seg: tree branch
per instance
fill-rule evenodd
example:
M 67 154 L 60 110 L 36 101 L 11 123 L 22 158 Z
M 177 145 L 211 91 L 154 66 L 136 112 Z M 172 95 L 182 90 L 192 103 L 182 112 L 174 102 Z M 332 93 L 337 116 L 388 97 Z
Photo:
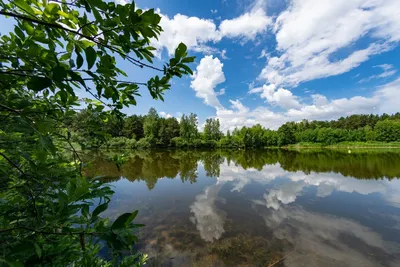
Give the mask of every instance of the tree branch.
M 0 74 L 11 75 L 21 76 L 24 77 L 40 77 L 40 76 L 24 74 L 22 73 L 16 73 L 12 71 L 18 71 L 19 70 L 7 71 L 8 72 L 2 71 L 0 69 Z M 147 84 L 143 82 L 136 82 L 119 80 L 115 80 L 116 82 L 121 83 L 133 84 L 147 86 Z M 96 79 L 92 78 L 82 78 L 82 80 L 87 81 L 92 81 Z M 69 79 L 65 79 L 65 81 L 75 81 L 77 80 Z M 28 71 L 34 72 L 34 70 L 21 70 L 20 71 Z M 80 70 L 84 72 L 86 71 L 82 70 Z M 44 78 L 46 77 L 41 77 Z M 77 71 L 79 71 L 78 69 Z
M 124 53 L 118 49 L 109 45 L 100 42 L 94 38 L 83 34 L 74 30 L 66 28 L 58 24 L 52 23 L 50 23 L 43 21 L 35 19 L 18 14 L 5 11 L 0 11 L 0 15 L 10 16 L 16 18 L 29 21 L 35 23 L 42 25 L 59 29 L 66 31 L 87 39 L 97 44 L 98 45 L 106 48 L 121 55 L 123 58 L 127 58 L 132 63 L 140 67 L 146 67 L 162 72 L 164 72 L 164 70 L 144 63 Z
M 11 160 L 5 155 L 1 152 L 0 151 L 0 155 L 12 166 L 18 170 L 21 174 L 26 175 L 22 169 Z
M 41 231 L 31 228 L 23 226 L 13 228 L 5 229 L 0 230 L 0 233 L 8 232 L 16 230 L 24 230 L 34 232 L 39 234 L 48 235 L 80 235 L 84 234 L 89 235 L 101 235 L 105 233 L 94 232 L 90 233 L 84 232 L 70 232 L 66 233 L 60 232 L 51 232 Z

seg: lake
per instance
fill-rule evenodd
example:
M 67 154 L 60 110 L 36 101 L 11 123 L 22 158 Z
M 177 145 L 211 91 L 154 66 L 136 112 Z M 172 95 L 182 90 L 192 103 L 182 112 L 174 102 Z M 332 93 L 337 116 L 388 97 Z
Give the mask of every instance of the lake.
M 98 155 L 86 172 L 89 176 L 104 175 L 104 179 L 114 186 L 115 194 L 105 216 L 116 218 L 119 214 L 139 209 L 139 214 L 134 222 L 146 224 L 139 234 L 138 249 L 149 254 L 152 259 L 149 266 L 400 266 L 400 165 L 400 150 L 356 150 L 352 151 L 316 150 L 289 151 L 285 150 L 239 151 L 223 151 L 138 151 L 129 153 L 129 159 L 119 168 L 114 164 L 104 159 L 104 155 Z

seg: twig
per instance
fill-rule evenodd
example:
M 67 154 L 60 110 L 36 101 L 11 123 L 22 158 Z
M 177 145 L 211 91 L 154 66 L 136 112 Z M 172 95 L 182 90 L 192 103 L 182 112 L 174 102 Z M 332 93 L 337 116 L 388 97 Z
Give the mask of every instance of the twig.
M 41 76 L 34 75 L 30 75 L 21 73 L 17 73 L 10 71 L 5 72 L 0 70 L 0 74 L 13 75 L 25 77 L 39 77 Z M 143 82 L 136 82 L 119 80 L 115 80 L 115 82 L 121 83 L 134 84 L 140 85 L 147 86 L 147 84 Z M 82 78 L 82 80 L 87 81 L 92 81 L 96 79 L 92 78 Z M 33 72 L 37 70 L 13 70 L 16 71 L 28 71 Z M 69 79 L 65 79 L 65 81 L 75 81 L 77 80 Z M 84 72 L 86 71 L 82 70 L 80 70 Z M 45 77 L 40 77 L 43 78 L 47 78 Z
M 0 155 L 12 166 L 18 170 L 21 174 L 26 175 L 24 172 L 25 171 L 22 171 L 20 167 L 17 166 L 19 165 L 17 165 L 5 155 L 1 152 L 0 151 Z
M 13 228 L 5 229 L 0 230 L 0 233 L 8 232 L 16 230 L 22 230 L 31 231 L 39 234 L 50 235 L 79 235 L 83 234 L 90 235 L 101 235 L 105 233 L 94 232 L 90 233 L 84 232 L 70 232 L 66 233 L 60 232 L 49 232 L 41 231 L 31 228 L 23 226 Z
M 127 58 L 132 63 L 138 66 L 144 67 L 143 66 L 162 72 L 164 72 L 164 70 L 141 62 L 141 61 L 137 60 L 122 52 L 118 49 L 109 45 L 100 42 L 94 38 L 83 34 L 74 30 L 66 28 L 58 24 L 53 23 L 49 23 L 44 21 L 39 20 L 28 17 L 10 12 L 4 11 L 0 11 L 0 15 L 4 15 L 13 17 L 25 20 L 42 25 L 59 29 L 69 32 L 87 39 L 95 43 L 121 55 L 123 58 Z

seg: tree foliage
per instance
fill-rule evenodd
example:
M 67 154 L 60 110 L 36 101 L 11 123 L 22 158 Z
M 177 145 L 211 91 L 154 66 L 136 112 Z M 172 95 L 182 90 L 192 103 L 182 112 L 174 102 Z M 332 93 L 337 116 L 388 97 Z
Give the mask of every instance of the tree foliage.
M 249 127 L 235 128 L 232 132 L 228 130 L 224 136 L 218 119 L 210 118 L 206 119 L 203 132 L 199 132 L 196 114 L 182 115 L 180 122 L 173 118 L 166 119 L 159 116 L 153 107 L 146 116 L 133 115 L 134 120 L 128 118 L 120 123 L 125 126 L 129 121 L 129 126 L 142 133 L 145 121 L 148 134 L 145 138 L 136 138 L 140 143 L 133 143 L 126 139 L 126 148 L 169 147 L 175 147 L 182 148 L 186 147 L 207 148 L 221 147 L 230 148 L 243 148 L 280 147 L 298 143 L 332 145 L 342 142 L 393 142 L 400 141 L 400 133 L 399 126 L 400 112 L 393 115 L 384 114 L 380 116 L 374 115 L 354 115 L 334 121 L 314 121 L 288 122 L 284 124 L 277 130 L 266 129 L 259 124 Z M 103 139 L 99 141 L 107 144 L 102 147 L 112 148 L 115 143 L 122 144 L 115 147 L 123 148 L 122 139 L 112 140 Z M 87 132 L 83 129 L 77 129 L 77 135 L 71 135 L 78 140 L 85 140 L 85 138 L 78 138 L 80 131 Z M 353 122 L 363 127 L 357 128 L 350 126 L 348 122 Z M 76 120 L 82 120 L 82 115 L 77 114 Z M 117 138 L 112 131 L 107 134 Z M 132 138 L 130 134 L 122 135 L 127 138 Z M 81 113 L 87 114 L 87 110 Z M 107 128 L 105 125 L 99 128 Z M 90 142 L 94 143 L 95 139 Z
M 0 199 L 0 217 L 1 261 L 12 266 L 111 266 L 117 264 L 128 266 L 145 264 L 146 257 L 132 249 L 137 239 L 135 232 L 140 225 L 132 223 L 138 211 L 123 214 L 113 220 L 103 217 L 113 193 L 110 187 L 96 179 L 88 179 L 83 176 L 81 155 L 72 141 L 79 141 L 82 146 L 98 146 L 111 136 L 122 138 L 123 134 L 140 136 L 140 130 L 125 124 L 124 116 L 120 109 L 136 104 L 140 86 L 146 87 L 153 98 L 163 100 L 163 91 L 170 89 L 170 79 L 192 73 L 187 64 L 194 61 L 194 57 L 188 57 L 185 44 L 179 44 L 174 56 L 162 67 L 154 66 L 153 61 L 155 48 L 151 46 L 151 40 L 159 35 L 162 30 L 159 24 L 161 18 L 153 9 L 143 10 L 136 7 L 134 2 L 122 6 L 100 0 L 53 1 L 37 0 L 24 0 L 6 1 L 0 0 L 0 15 L 8 18 L 10 23 L 14 23 L 14 31 L 0 36 L 0 82 L 1 86 L 0 103 Z M 141 68 L 147 68 L 157 73 L 147 81 L 127 79 L 137 76 Z M 137 72 L 127 74 L 121 66 L 123 60 L 137 68 Z M 106 243 L 109 256 L 104 258 L 99 256 L 99 251 Z M 124 157 L 115 157 L 113 161 L 118 164 L 124 161 Z M 84 111 L 77 113 L 83 101 L 86 107 Z M 72 129 L 77 133 L 74 140 Z M 83 93 L 86 97 L 80 98 Z

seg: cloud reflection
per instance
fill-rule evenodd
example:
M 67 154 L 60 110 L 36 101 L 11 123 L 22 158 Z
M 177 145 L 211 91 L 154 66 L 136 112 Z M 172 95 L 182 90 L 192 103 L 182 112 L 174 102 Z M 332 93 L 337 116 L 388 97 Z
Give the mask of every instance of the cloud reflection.
M 205 241 L 212 242 L 219 239 L 224 232 L 224 228 L 223 228 L 226 215 L 223 211 L 219 210 L 216 206 L 216 202 L 223 200 L 218 197 L 218 193 L 223 183 L 217 183 L 216 185 L 210 186 L 205 189 L 203 193 L 196 196 L 196 201 L 189 207 L 194 216 L 190 218 L 191 220 L 196 226 L 199 231 L 201 236 Z
M 256 205 L 255 208 L 264 219 L 267 226 L 273 233 L 276 238 L 288 241 L 291 245 L 286 252 L 286 256 L 284 262 L 284 266 L 367 266 L 400 266 L 399 255 L 400 248 L 398 244 L 386 241 L 377 233 L 355 221 L 326 214 L 307 211 L 297 205 L 291 206 L 283 206 L 279 209 L 266 209 L 261 206 Z

